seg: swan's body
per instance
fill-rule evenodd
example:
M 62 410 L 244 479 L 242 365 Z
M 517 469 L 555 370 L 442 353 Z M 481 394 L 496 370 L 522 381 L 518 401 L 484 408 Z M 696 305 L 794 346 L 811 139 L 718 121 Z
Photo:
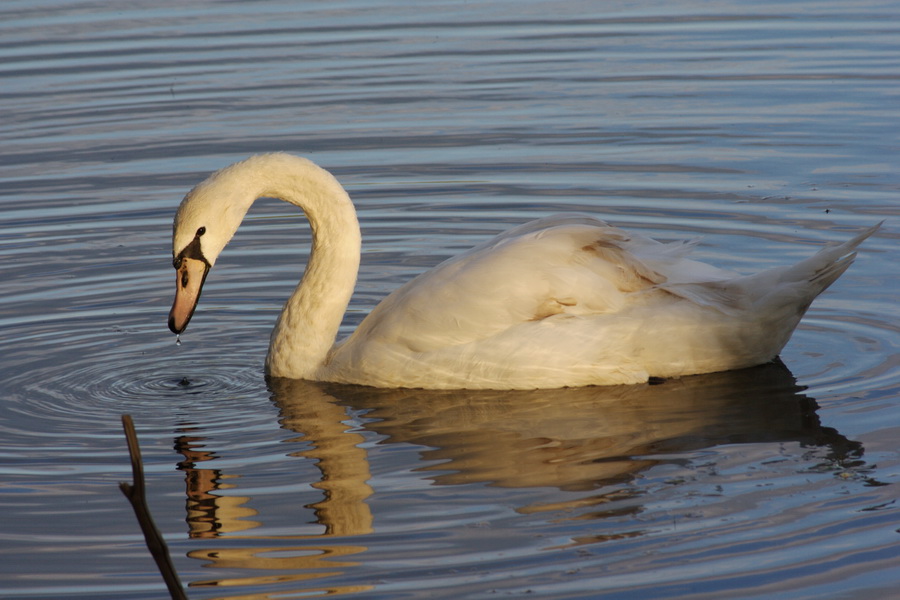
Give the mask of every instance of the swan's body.
M 215 173 L 187 194 L 174 220 L 173 248 L 179 284 L 168 327 L 179 334 L 192 316 L 205 276 L 257 197 L 277 197 L 302 207 L 313 230 L 313 247 L 304 277 L 288 301 L 273 331 L 266 366 L 271 376 L 389 387 L 517 389 L 636 383 L 655 377 L 670 377 L 748 367 L 770 361 L 779 353 L 813 300 L 852 264 L 854 248 L 874 231 L 875 227 L 840 245 L 827 247 L 800 263 L 743 276 L 685 258 L 692 243 L 662 243 L 620 230 L 588 216 L 553 216 L 519 226 L 411 280 L 380 303 L 348 338 L 334 342 L 355 284 L 361 249 L 359 229 L 351 199 L 332 175 L 307 160 L 284 154 L 255 156 Z

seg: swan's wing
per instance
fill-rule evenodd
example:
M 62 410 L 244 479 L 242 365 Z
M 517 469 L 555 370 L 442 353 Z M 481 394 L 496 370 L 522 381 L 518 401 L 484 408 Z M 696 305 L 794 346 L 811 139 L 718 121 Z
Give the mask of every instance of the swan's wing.
M 599 220 L 584 216 L 546 218 L 520 226 L 444 263 L 411 281 L 386 298 L 364 321 L 348 344 L 379 343 L 396 344 L 418 353 L 463 344 L 497 335 L 519 324 L 538 321 L 557 315 L 583 316 L 613 314 L 622 310 L 632 301 L 636 292 L 648 291 L 666 283 L 684 261 L 683 256 L 690 246 L 682 243 L 664 244 L 611 227 Z

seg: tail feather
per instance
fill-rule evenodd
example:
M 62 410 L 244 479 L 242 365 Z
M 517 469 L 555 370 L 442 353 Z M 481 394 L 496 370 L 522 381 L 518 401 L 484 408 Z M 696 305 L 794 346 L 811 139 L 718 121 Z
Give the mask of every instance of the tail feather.
M 760 273 L 747 279 L 759 278 L 754 283 L 762 284 L 767 291 L 756 299 L 753 310 L 758 317 L 771 324 L 770 354 L 777 355 L 788 341 L 793 331 L 814 300 L 841 276 L 855 260 L 857 247 L 880 227 L 880 223 L 842 243 L 825 247 L 814 255 L 792 266 L 773 269 Z
M 779 278 L 781 282 L 808 282 L 815 291 L 814 297 L 826 289 L 840 277 L 853 262 L 856 256 L 856 248 L 882 226 L 883 221 L 845 242 L 827 246 L 811 257 L 785 269 Z
M 822 268 L 814 273 L 810 279 L 809 277 L 809 282 L 818 286 L 820 291 L 824 291 L 842 275 L 853 262 L 858 253 L 853 252 L 827 264 Z
M 856 256 L 855 249 L 881 226 L 882 222 L 862 232 L 846 242 L 827 246 L 812 256 L 793 265 L 772 268 L 755 274 L 729 280 L 680 284 L 663 284 L 661 288 L 695 303 L 717 309 L 723 313 L 737 315 L 750 311 L 754 313 L 801 315 L 807 310 L 812 301 L 832 284 L 849 268 Z
M 755 275 L 761 288 L 767 290 L 757 301 L 757 306 L 763 311 L 772 315 L 784 314 L 787 319 L 793 314 L 798 322 L 813 301 L 839 278 L 853 262 L 856 256 L 856 248 L 879 228 L 883 222 L 864 231 L 845 242 L 827 246 L 812 256 L 792 266 L 775 268 Z

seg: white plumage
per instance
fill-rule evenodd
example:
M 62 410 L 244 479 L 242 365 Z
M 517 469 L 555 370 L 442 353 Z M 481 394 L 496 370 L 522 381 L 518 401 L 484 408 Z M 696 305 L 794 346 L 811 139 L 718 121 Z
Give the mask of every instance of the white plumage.
M 313 247 L 303 280 L 285 306 L 272 335 L 266 369 L 272 376 L 388 387 L 519 389 L 638 383 L 652 377 L 671 377 L 747 367 L 771 361 L 780 352 L 812 301 L 845 271 L 854 258 L 853 251 L 877 226 L 840 245 L 829 246 L 800 263 L 743 276 L 686 258 L 692 243 L 663 243 L 610 226 L 587 215 L 554 215 L 512 229 L 416 277 L 384 299 L 347 339 L 333 343 L 355 284 L 361 245 L 354 207 L 340 184 L 327 172 L 307 160 L 285 154 L 266 154 L 226 167 L 193 189 L 181 204 L 174 222 L 173 249 L 178 276 L 176 299 L 169 320 L 170 329 L 180 334 L 191 318 L 204 278 L 257 196 L 276 196 L 303 208 L 313 231 Z

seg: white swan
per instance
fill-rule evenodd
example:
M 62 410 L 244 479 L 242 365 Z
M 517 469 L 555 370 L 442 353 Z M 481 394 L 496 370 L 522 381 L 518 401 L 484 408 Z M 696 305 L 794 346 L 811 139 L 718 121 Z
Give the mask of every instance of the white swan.
M 348 338 L 334 342 L 356 281 L 362 239 L 351 198 L 332 175 L 304 158 L 277 153 L 255 156 L 218 171 L 186 195 L 174 220 L 173 253 L 177 273 L 176 296 L 169 317 L 169 329 L 180 334 L 191 319 L 206 275 L 257 197 L 277 197 L 303 208 L 312 229 L 312 251 L 302 280 L 287 302 L 272 333 L 266 367 L 271 376 L 387 387 L 518 389 L 637 383 L 656 377 L 663 378 L 741 368 L 769 362 L 780 352 L 812 301 L 850 266 L 856 248 L 878 225 L 839 245 L 826 247 L 801 263 L 744 276 L 685 258 L 692 243 L 660 243 L 582 215 L 548 217 L 516 227 L 411 280 L 384 299 Z

